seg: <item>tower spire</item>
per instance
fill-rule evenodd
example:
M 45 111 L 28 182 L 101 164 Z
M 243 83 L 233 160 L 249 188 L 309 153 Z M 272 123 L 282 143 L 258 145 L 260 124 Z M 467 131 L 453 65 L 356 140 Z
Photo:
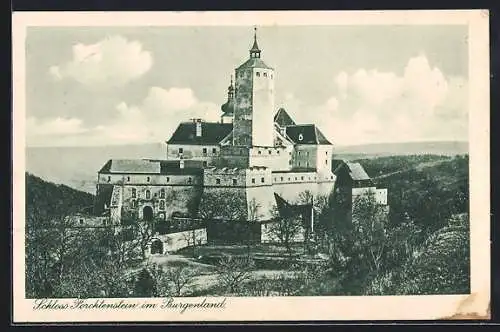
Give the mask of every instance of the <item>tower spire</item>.
M 257 39 L 257 28 L 258 27 L 254 26 L 254 42 L 252 47 L 250 50 L 250 57 L 253 58 L 260 58 L 260 55 L 261 51 L 258 46 Z

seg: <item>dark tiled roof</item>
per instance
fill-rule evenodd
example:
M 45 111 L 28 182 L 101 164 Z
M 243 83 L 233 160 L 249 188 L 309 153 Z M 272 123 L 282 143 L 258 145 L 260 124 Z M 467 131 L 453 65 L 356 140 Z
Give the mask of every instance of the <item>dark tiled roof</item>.
M 177 128 L 171 137 L 167 142 L 167 144 L 175 144 L 198 145 L 216 145 L 230 133 L 233 127 L 232 123 L 225 123 L 203 122 L 201 123 L 202 127 L 202 132 L 201 137 L 196 137 L 196 124 L 193 122 L 182 122 Z
M 296 125 L 296 124 L 286 111 L 285 109 L 281 108 L 280 108 L 274 117 L 274 122 L 278 124 L 281 127 Z
M 180 166 L 181 160 L 163 160 L 141 159 L 128 160 L 120 159 L 111 159 L 101 169 L 98 173 L 109 174 L 141 174 L 184 175 L 197 175 L 202 173 L 202 161 L 192 160 L 183 160 L 184 166 L 182 169 Z
M 296 144 L 310 144 L 331 145 L 331 144 L 315 125 L 311 124 L 305 125 L 295 125 L 286 127 L 286 133 L 289 138 Z
M 273 69 L 273 68 L 267 65 L 264 61 L 259 58 L 249 58 L 248 60 L 237 68 L 237 70 L 241 69 L 250 68 L 258 68 L 269 69 Z

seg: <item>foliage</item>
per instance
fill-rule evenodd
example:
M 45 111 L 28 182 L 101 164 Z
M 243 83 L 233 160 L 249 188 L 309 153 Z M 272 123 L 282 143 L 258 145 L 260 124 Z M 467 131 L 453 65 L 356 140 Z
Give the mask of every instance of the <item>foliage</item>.
M 304 228 L 301 220 L 297 217 L 291 216 L 281 217 L 275 207 L 271 212 L 274 217 L 272 222 L 267 224 L 267 230 L 269 237 L 281 244 L 286 250 L 289 257 L 292 253 L 292 245 L 295 239 L 301 232 Z

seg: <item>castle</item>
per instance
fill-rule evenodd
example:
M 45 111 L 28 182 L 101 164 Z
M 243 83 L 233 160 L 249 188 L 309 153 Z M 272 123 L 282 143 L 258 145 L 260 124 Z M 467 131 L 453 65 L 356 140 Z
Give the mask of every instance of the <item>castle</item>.
M 110 160 L 98 171 L 96 203 L 96 213 L 109 215 L 111 224 L 117 225 L 127 218 L 139 220 L 155 220 L 170 227 L 187 219 L 199 219 L 203 209 L 211 206 L 217 206 L 217 200 L 232 199 L 225 205 L 235 202 L 241 206 L 227 208 L 243 211 L 237 218 L 247 220 L 256 219 L 261 239 L 264 242 L 266 222 L 272 219 L 273 208 L 279 199 L 291 205 L 300 204 L 301 193 L 308 192 L 311 197 L 328 196 L 334 189 L 336 178 L 333 165 L 333 145 L 315 124 L 297 124 L 283 108 L 275 110 L 275 70 L 263 61 L 255 30 L 253 43 L 247 60 L 235 69 L 227 93 L 227 100 L 221 107 L 222 114 L 219 122 L 206 122 L 199 118 L 180 123 L 166 144 L 166 159 Z M 210 219 L 230 220 L 223 208 L 210 214 Z M 381 204 L 387 201 L 383 191 L 377 191 Z

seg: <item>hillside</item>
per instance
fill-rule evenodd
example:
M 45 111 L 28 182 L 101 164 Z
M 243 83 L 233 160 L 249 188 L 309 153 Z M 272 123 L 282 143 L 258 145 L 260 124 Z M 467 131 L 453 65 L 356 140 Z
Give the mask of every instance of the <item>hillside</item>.
M 86 210 L 92 207 L 94 196 L 88 193 L 73 189 L 65 185 L 59 185 L 45 181 L 38 177 L 26 172 L 26 214 L 28 222 L 32 221 L 43 222 L 50 216 L 65 215 L 72 212 Z
M 417 142 L 395 143 L 385 143 L 345 146 L 338 146 L 334 149 L 338 159 L 349 159 L 372 158 L 384 156 L 417 155 L 427 154 L 449 156 L 468 154 L 468 142 L 450 141 L 443 141 L 439 142 Z

